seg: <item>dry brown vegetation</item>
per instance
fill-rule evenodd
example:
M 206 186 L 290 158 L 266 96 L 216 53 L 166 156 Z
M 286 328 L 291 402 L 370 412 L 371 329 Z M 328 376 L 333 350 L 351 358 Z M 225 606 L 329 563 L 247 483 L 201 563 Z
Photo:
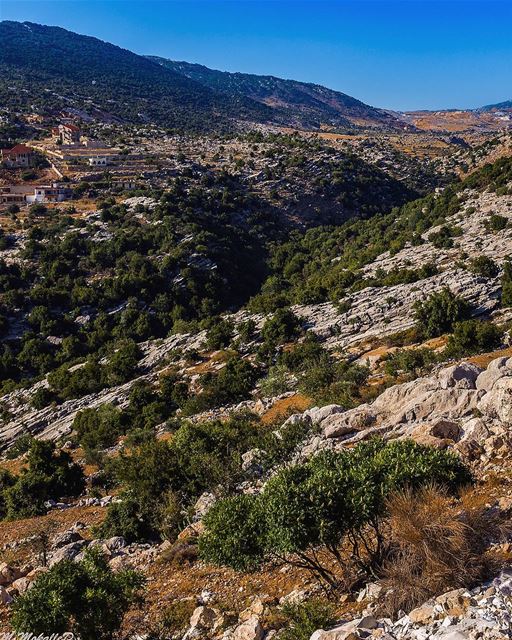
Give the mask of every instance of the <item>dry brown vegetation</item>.
M 399 610 L 408 611 L 429 598 L 455 588 L 470 587 L 485 579 L 498 569 L 501 559 L 490 551 L 491 543 L 505 537 L 506 527 L 497 515 L 473 499 L 472 493 L 467 493 L 459 500 L 453 499 L 437 486 L 427 486 L 415 495 L 409 489 L 391 497 L 388 504 L 389 514 L 389 533 L 392 550 L 384 568 L 383 586 L 387 594 L 382 604 L 383 613 L 395 616 Z

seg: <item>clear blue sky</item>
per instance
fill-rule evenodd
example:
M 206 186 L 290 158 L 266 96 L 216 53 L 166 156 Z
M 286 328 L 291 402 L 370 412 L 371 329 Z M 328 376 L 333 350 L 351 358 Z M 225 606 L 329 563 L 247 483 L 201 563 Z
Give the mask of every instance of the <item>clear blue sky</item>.
M 319 83 L 345 92 L 373 105 L 397 109 L 471 108 L 512 98 L 512 0 L 341 0 L 335 1 L 299 0 L 0 0 L 0 19 L 27 21 L 59 26 L 103 39 L 136 52 L 201 63 L 216 69 L 274 75 Z

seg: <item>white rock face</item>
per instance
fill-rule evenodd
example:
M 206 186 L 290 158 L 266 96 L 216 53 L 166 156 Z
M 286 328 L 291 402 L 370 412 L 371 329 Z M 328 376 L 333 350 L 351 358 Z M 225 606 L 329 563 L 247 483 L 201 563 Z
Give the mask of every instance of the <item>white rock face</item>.
M 509 365 L 510 358 L 494 359 L 484 371 L 472 363 L 462 363 L 443 368 L 430 376 L 418 379 L 388 388 L 371 404 L 365 404 L 346 411 L 338 405 L 330 405 L 298 414 L 295 419 L 311 420 L 320 425 L 321 435 L 316 435 L 303 446 L 299 458 L 305 458 L 323 449 L 338 449 L 379 434 L 387 439 L 410 437 L 426 444 L 441 446 L 476 446 L 481 448 L 494 438 L 500 438 L 512 427 L 512 369 Z
M 389 619 L 375 620 L 372 616 L 347 622 L 330 630 L 316 630 L 309 640 L 355 640 L 359 638 L 389 640 L 501 640 L 511 637 L 512 603 L 512 568 L 507 568 L 492 581 L 469 591 L 462 589 L 453 590 L 423 604 L 394 622 Z

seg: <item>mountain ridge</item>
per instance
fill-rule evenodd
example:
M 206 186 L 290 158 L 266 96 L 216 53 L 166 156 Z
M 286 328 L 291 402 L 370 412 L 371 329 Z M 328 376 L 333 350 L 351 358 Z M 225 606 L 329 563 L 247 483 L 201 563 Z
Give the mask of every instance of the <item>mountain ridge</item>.
M 358 126 L 381 127 L 393 129 L 402 129 L 404 124 L 386 110 L 371 106 L 349 95 L 315 83 L 303 82 L 292 79 L 284 79 L 276 76 L 214 70 L 204 65 L 182 61 L 174 61 L 156 56 L 145 56 L 151 60 L 207 87 L 232 96 L 246 97 L 275 109 L 292 118 L 298 126 L 306 124 L 319 128 L 323 125 L 350 127 Z

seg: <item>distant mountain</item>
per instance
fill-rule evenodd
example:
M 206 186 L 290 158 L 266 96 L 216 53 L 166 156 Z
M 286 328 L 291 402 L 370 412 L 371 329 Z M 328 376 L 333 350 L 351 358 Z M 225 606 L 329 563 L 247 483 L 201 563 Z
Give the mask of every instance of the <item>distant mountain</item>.
M 477 110 L 479 111 L 485 111 L 504 110 L 508 110 L 512 109 L 512 100 L 508 100 L 500 103 L 495 104 L 487 105 Z
M 45 112 L 75 109 L 78 113 L 134 123 L 152 122 L 169 128 L 200 131 L 232 129 L 235 122 L 266 123 L 315 130 L 321 129 L 352 130 L 359 128 L 402 129 L 405 125 L 391 113 L 369 106 L 350 96 L 318 85 L 266 76 L 215 71 L 200 65 L 142 56 L 92 37 L 80 35 L 58 27 L 52 27 L 26 22 L 2 21 L 0 25 L 0 107 L 25 112 Z
M 185 62 L 179 62 L 148 55 L 149 59 L 172 71 L 197 82 L 206 87 L 234 98 L 248 98 L 272 109 L 273 113 L 272 119 L 278 123 L 305 128 L 317 129 L 323 126 L 338 128 L 369 127 L 403 129 L 404 124 L 393 115 L 381 109 L 372 107 L 346 94 L 315 84 L 283 79 L 272 76 L 225 72 L 214 70 L 202 65 Z
M 273 112 L 264 105 L 241 96 L 230 96 L 213 90 L 193 80 L 129 51 L 88 36 L 79 35 L 61 28 L 44 26 L 26 22 L 2 21 L 0 25 L 0 106 L 18 110 L 72 108 L 136 123 L 153 122 L 164 126 L 198 130 L 226 128 L 234 118 L 255 121 L 267 121 Z

